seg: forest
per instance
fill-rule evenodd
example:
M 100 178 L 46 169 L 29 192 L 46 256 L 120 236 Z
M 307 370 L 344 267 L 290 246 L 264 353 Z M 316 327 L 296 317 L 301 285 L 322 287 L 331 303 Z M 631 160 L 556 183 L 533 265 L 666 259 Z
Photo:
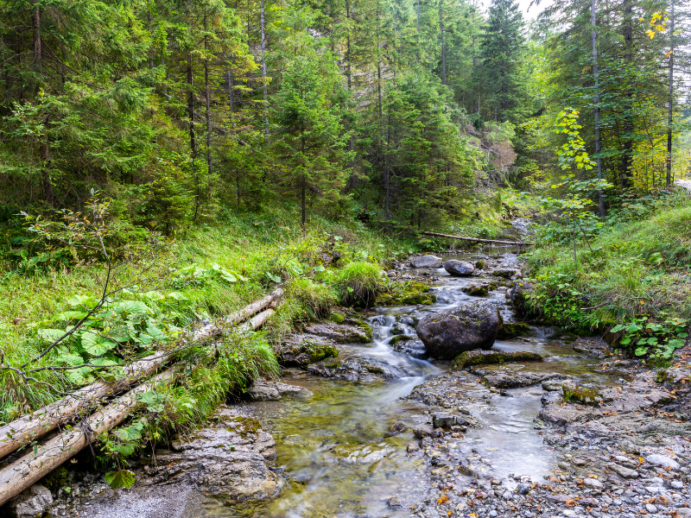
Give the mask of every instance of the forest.
M 607 350 L 598 361 L 604 361 L 592 378 L 605 384 L 573 387 L 563 380 L 578 377 L 570 370 L 539 380 L 546 392 L 563 394 L 562 408 L 590 409 L 595 400 L 599 417 L 617 415 L 613 383 L 630 383 L 654 411 L 633 404 L 627 412 L 688 424 L 688 333 L 691 325 L 691 10 L 688 0 L 0 0 L 0 516 L 23 516 L 16 502 L 58 501 L 77 506 L 77 495 L 69 496 L 83 473 L 98 472 L 112 489 L 137 487 L 159 447 L 208 423 L 221 404 L 289 389 L 277 380 L 292 368 L 307 371 L 318 402 L 328 398 L 365 408 L 369 403 L 346 397 L 312 378 L 358 383 L 411 379 L 406 398 L 442 369 L 477 375 L 486 400 L 530 384 L 498 385 L 477 364 L 542 361 L 546 354 L 502 349 L 496 356 L 421 357 L 432 350 L 420 329 L 425 311 L 466 307 L 468 300 L 444 298 L 450 285 L 460 296 L 487 297 L 516 316 L 499 316 L 498 340 L 524 339 L 553 332 L 580 353 L 586 336 Z M 389 399 L 376 435 L 350 438 L 348 444 L 374 443 L 411 428 L 408 457 L 460 437 L 485 417 L 433 417 L 430 433 L 396 421 Z M 668 438 L 684 435 L 675 428 L 662 439 L 639 444 L 617 474 L 631 480 L 626 469 L 687 482 L 690 453 Z M 334 496 L 288 485 L 274 508 L 252 508 L 253 516 L 286 516 L 284 507 L 310 502 L 311 508 L 294 516 L 336 516 Z M 466 516 L 475 504 L 457 500 L 453 483 L 430 467 L 431 501 L 448 516 Z M 609 463 L 595 475 L 574 472 L 554 484 L 573 484 L 579 496 L 565 500 L 568 509 L 586 497 L 584 482 L 612 473 Z M 339 333 L 357 342 L 389 348 L 382 357 L 352 360 Z M 282 487 L 262 463 L 261 496 L 233 495 L 231 501 L 274 499 Z M 295 437 L 324 417 L 297 424 L 274 420 L 281 437 Z M 648 459 L 664 445 L 687 461 L 671 466 Z M 243 413 L 240 450 L 263 426 Z M 567 425 L 543 399 L 540 426 Z M 602 357 L 634 366 L 619 378 L 597 377 L 612 366 Z M 517 516 L 507 502 L 469 516 Z M 652 371 L 666 396 L 657 398 L 638 374 Z M 416 306 L 385 325 L 386 308 Z M 660 497 L 637 502 L 627 510 L 667 505 Z M 280 459 L 293 459 L 288 441 L 275 444 Z M 613 446 L 625 454 L 623 420 Z M 468 465 L 457 471 L 483 478 Z M 63 441 L 51 458 L 50 441 Z M 380 509 L 365 497 L 357 505 Z

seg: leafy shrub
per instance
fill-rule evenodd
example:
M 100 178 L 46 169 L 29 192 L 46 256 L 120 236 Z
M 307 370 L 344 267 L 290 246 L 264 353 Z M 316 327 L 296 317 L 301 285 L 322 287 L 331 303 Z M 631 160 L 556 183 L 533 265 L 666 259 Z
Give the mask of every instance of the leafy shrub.
M 339 292 L 343 304 L 348 306 L 361 307 L 369 307 L 375 303 L 376 297 L 383 287 L 382 276 L 383 272 L 379 266 L 372 263 L 359 261 L 357 262 L 352 262 L 336 272 L 334 282 Z

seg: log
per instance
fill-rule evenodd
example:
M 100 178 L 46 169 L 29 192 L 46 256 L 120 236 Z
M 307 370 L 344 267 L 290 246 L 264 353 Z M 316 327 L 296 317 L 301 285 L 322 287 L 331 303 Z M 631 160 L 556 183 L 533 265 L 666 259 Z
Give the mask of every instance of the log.
M 151 374 L 170 361 L 172 355 L 164 351 L 135 362 L 125 368 L 125 378 L 112 383 L 98 382 L 82 388 L 68 396 L 18 419 L 0 428 L 0 458 L 30 443 L 45 434 L 70 421 L 78 412 L 90 409 L 101 400 L 126 390 L 135 383 Z M 192 335 L 192 341 L 210 339 L 223 333 L 226 327 L 241 322 L 270 305 L 283 295 L 283 290 L 279 288 L 261 299 L 222 319 L 222 325 L 208 324 L 197 329 Z
M 461 236 L 450 235 L 432 232 L 424 231 L 421 234 L 452 239 L 460 240 L 483 243 L 498 244 L 506 245 L 523 246 L 528 246 L 533 245 L 533 243 L 525 242 L 508 241 L 496 240 L 484 239 Z
M 157 376 L 133 389 L 102 409 L 92 414 L 86 421 L 86 426 L 76 426 L 59 434 L 45 443 L 37 447 L 35 451 L 29 452 L 0 471 L 0 507 L 42 478 L 96 440 L 97 436 L 108 431 L 124 421 L 140 405 L 138 395 L 153 390 L 162 384 L 170 383 L 174 376 L 176 367 L 173 366 Z M 257 329 L 274 313 L 274 309 L 267 309 L 254 317 L 242 327 L 249 329 Z

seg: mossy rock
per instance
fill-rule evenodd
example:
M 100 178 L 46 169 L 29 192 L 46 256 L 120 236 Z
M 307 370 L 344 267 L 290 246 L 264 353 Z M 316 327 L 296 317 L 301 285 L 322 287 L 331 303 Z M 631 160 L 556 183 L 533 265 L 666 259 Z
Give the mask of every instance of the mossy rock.
M 467 294 L 473 296 L 478 296 L 483 297 L 489 295 L 489 290 L 488 286 L 484 285 L 476 285 L 475 284 L 462 288 L 462 291 Z
M 429 286 L 419 281 L 396 282 L 388 291 L 380 293 L 377 298 L 377 304 L 383 306 L 412 305 L 430 305 L 436 302 L 436 295 L 429 293 Z
M 530 327 L 528 323 L 522 322 L 518 322 L 516 323 L 504 323 L 502 327 L 499 331 L 497 338 L 502 340 L 509 339 L 517 337 L 527 335 L 530 331 Z
M 339 366 L 340 368 L 341 363 L 340 361 L 336 361 L 326 364 L 325 363 L 325 367 L 329 369 L 337 369 Z
M 485 261 L 481 260 L 479 260 L 475 262 L 475 265 L 476 269 L 483 270 L 486 265 Z
M 380 367 L 372 365 L 366 364 L 368 365 L 364 365 L 365 369 L 369 372 L 375 374 L 384 374 L 384 370 Z
M 389 344 L 392 347 L 396 345 L 398 343 L 404 341 L 414 340 L 414 338 L 413 337 L 401 334 L 401 335 L 394 336 L 390 341 Z
M 531 361 L 540 362 L 544 360 L 543 356 L 536 353 L 524 351 L 511 352 L 491 351 L 476 350 L 472 351 L 467 351 L 457 356 L 452 362 L 451 366 L 452 370 L 459 370 L 471 366 L 483 364 L 499 364 L 508 362 L 523 361 Z
M 345 316 L 341 313 L 333 311 L 330 316 L 330 320 L 335 323 L 340 324 L 344 323 L 345 319 Z
M 564 383 L 562 387 L 564 402 L 571 402 L 590 405 L 598 405 L 598 400 L 602 397 L 597 389 L 591 389 L 577 385 Z
M 361 342 L 364 343 L 368 343 L 373 341 L 373 332 L 371 326 L 362 320 L 349 318 L 347 323 L 358 326 L 364 330 L 366 334 L 366 339 L 362 337 Z
M 332 345 L 328 344 L 317 344 L 316 346 L 312 347 L 308 350 L 310 357 L 310 363 L 314 363 L 330 357 L 337 357 L 339 353 L 338 349 Z

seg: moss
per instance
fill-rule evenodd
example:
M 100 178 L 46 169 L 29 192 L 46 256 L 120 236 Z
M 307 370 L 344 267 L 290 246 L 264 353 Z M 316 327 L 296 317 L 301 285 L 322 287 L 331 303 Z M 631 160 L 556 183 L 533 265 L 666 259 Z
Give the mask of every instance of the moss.
M 329 369 L 337 369 L 339 366 L 340 368 L 341 363 L 340 361 L 336 361 L 326 364 L 325 363 L 325 367 Z
M 406 341 L 413 340 L 414 338 L 410 336 L 404 335 L 399 335 L 395 336 L 390 340 L 389 345 L 393 347 L 393 346 L 402 341 Z
M 597 404 L 597 398 L 602 396 L 596 389 L 589 389 L 578 385 L 574 385 L 565 383 L 562 387 L 565 402 L 575 402 L 583 404 L 588 404 L 592 405 Z
M 258 430 L 262 429 L 261 423 L 257 420 L 248 417 L 238 416 L 233 419 L 233 421 L 241 423 L 241 427 L 237 428 L 232 428 L 228 431 L 233 431 L 240 434 L 243 437 L 249 434 L 255 434 Z
M 371 365 L 365 365 L 365 369 L 369 372 L 375 374 L 384 374 L 384 370 L 380 367 Z
M 335 323 L 340 324 L 341 324 L 345 321 L 345 317 L 342 313 L 336 312 L 332 312 L 330 316 L 330 320 Z
M 483 270 L 486 265 L 485 261 L 481 260 L 477 260 L 479 261 L 476 261 L 475 266 L 477 269 Z
M 474 296 L 489 296 L 489 291 L 488 286 L 484 285 L 477 285 L 473 284 L 462 288 L 462 291 L 469 295 Z
M 520 361 L 534 361 L 539 362 L 543 361 L 543 357 L 537 353 L 522 351 L 513 352 L 487 351 L 476 350 L 463 352 L 454 359 L 451 366 L 452 370 L 460 370 L 466 367 L 483 364 L 499 364 L 507 362 Z
M 387 291 L 380 293 L 377 298 L 377 304 L 383 306 L 412 305 L 430 305 L 436 302 L 436 295 L 429 293 L 429 286 L 419 281 L 405 281 L 403 282 L 397 282 L 390 285 Z
M 371 326 L 365 322 L 357 319 L 349 319 L 349 323 L 351 323 L 360 327 L 365 331 L 366 337 L 359 340 L 363 343 L 368 343 L 373 341 L 373 332 Z
M 316 346 L 308 350 L 310 357 L 310 363 L 317 362 L 327 358 L 333 357 L 337 357 L 339 353 L 338 349 L 332 345 L 328 344 L 317 344 Z
M 522 322 L 515 323 L 504 323 L 500 330 L 497 337 L 499 339 L 509 339 L 528 334 L 530 330 L 529 324 Z

